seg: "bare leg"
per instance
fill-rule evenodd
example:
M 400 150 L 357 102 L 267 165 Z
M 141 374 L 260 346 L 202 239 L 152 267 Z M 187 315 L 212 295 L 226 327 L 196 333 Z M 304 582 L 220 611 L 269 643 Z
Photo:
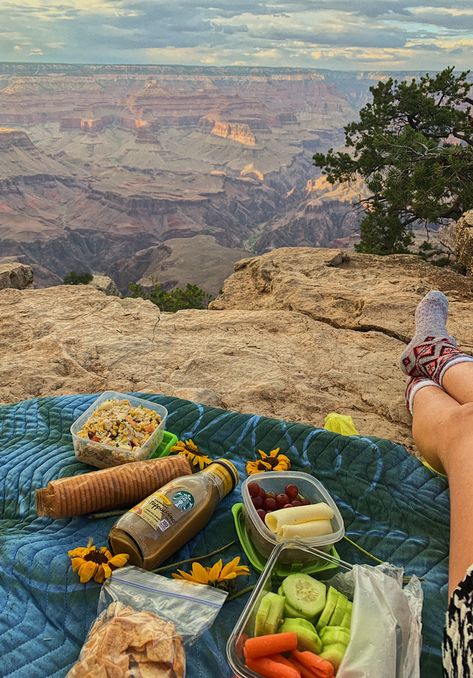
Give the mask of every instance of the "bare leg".
M 442 386 L 448 394 L 452 396 L 455 400 L 461 404 L 473 402 L 473 362 L 456 363 L 447 369 L 443 377 Z
M 449 480 L 451 513 L 450 524 L 449 595 L 464 577 L 468 568 L 473 564 L 473 531 L 467 527 L 471 524 L 473 512 L 473 403 L 460 404 L 448 394 L 435 387 L 425 387 L 415 395 L 413 411 L 413 436 L 419 451 L 433 467 L 446 472 Z M 460 376 L 462 370 L 466 370 L 467 364 L 451 366 L 445 375 L 445 380 L 450 371 L 452 377 L 450 385 L 452 392 L 466 393 L 466 384 L 468 377 L 459 376 L 457 385 L 453 369 Z

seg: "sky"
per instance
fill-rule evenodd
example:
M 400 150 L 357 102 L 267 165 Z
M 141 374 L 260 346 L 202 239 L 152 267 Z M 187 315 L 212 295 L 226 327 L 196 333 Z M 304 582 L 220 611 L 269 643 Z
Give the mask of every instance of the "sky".
M 68 62 L 73 63 L 134 63 L 259 66 L 325 68 L 344 70 L 437 70 L 452 64 L 460 69 L 473 68 L 473 0 L 408 0 L 265 0 L 88 0 L 0 0 L 0 61 Z

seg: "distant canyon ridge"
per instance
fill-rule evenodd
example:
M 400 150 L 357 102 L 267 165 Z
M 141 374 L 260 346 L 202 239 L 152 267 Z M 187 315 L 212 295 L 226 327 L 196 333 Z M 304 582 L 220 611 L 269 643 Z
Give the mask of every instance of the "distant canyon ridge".
M 166 288 L 192 282 L 216 295 L 236 260 L 283 246 L 350 247 L 355 240 L 360 217 L 353 204 L 362 194 L 363 186 L 331 187 L 311 163 L 314 152 L 343 146 L 343 126 L 354 118 L 369 97 L 369 88 L 384 74 L 285 69 L 134 66 L 86 66 L 0 63 L 0 262 L 15 259 L 33 266 L 37 286 L 57 285 L 71 269 L 111 275 L 123 293 L 131 281 L 148 286 L 159 280 Z

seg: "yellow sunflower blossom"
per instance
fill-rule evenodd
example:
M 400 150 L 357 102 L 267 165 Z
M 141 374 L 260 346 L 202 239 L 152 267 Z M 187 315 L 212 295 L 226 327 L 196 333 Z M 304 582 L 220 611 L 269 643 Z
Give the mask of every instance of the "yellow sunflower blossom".
M 180 441 L 173 446 L 169 452 L 182 455 L 187 458 L 193 468 L 200 470 L 202 470 L 212 463 L 211 459 L 199 449 L 192 439 L 189 439 L 185 441 Z
M 211 586 L 224 588 L 226 584 L 240 576 L 247 576 L 250 572 L 248 567 L 240 564 L 240 558 L 239 556 L 224 565 L 222 559 L 218 560 L 212 567 L 204 567 L 198 562 L 192 563 L 191 572 L 185 572 L 178 569 L 177 572 L 172 574 L 173 578 Z
M 111 552 L 105 547 L 96 548 L 93 544 L 93 540 L 90 538 L 86 547 L 79 547 L 68 551 L 68 555 L 71 559 L 72 570 L 78 573 L 81 583 L 86 583 L 93 578 L 98 583 L 102 583 L 111 576 L 113 570 L 125 566 L 129 558 L 129 554 L 119 554 L 112 556 Z
M 268 453 L 258 449 L 258 454 L 260 455 L 261 459 L 254 461 L 247 462 L 246 469 L 248 475 L 268 471 L 288 471 L 291 467 L 291 463 L 289 458 L 285 455 L 280 453 L 280 448 L 276 448 Z

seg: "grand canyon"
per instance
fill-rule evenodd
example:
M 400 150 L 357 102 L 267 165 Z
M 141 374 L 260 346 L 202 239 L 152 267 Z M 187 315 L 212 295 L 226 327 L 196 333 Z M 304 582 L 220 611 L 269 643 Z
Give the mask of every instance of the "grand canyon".
M 360 215 L 354 204 L 363 191 L 362 185 L 332 187 L 312 164 L 313 152 L 343 145 L 343 126 L 355 117 L 381 74 L 290 69 L 147 66 L 88 66 L 0 63 L 0 261 L 17 260 L 32 265 L 37 286 L 57 285 L 70 270 L 109 274 L 124 293 L 131 281 L 149 286 L 158 281 L 167 287 L 193 282 L 216 295 L 236 260 L 283 246 L 339 247 L 354 244 Z

